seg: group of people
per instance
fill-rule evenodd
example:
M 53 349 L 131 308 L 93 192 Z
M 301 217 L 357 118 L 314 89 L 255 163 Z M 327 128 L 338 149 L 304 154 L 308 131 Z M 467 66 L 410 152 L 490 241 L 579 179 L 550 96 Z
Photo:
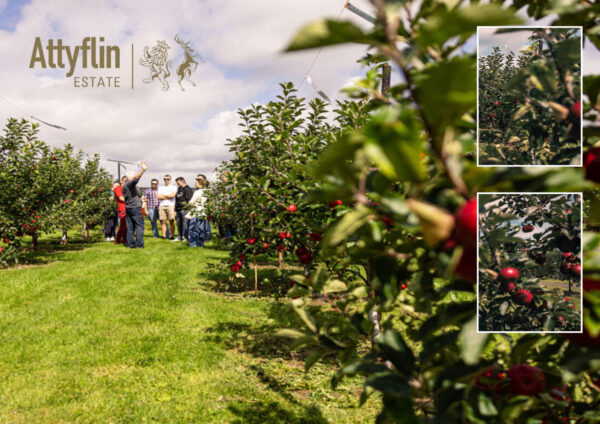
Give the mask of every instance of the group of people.
M 175 179 L 176 184 L 172 184 L 172 178 L 168 173 L 163 177 L 164 185 L 160 186 L 157 179 L 152 179 L 150 187 L 140 196 L 137 185 L 140 179 L 147 169 L 146 163 L 141 161 L 141 169 L 137 174 L 133 171 L 129 171 L 120 181 L 115 181 L 113 185 L 113 191 L 117 205 L 116 213 L 109 217 L 105 230 L 105 240 L 125 244 L 130 248 L 144 248 L 144 216 L 149 217 L 154 238 L 159 238 L 158 221 L 160 222 L 162 238 L 169 239 L 173 242 L 188 242 L 191 247 L 202 247 L 210 239 L 211 233 L 210 221 L 206 215 L 205 203 L 207 199 L 206 193 L 209 183 L 204 175 L 198 174 L 195 181 L 195 190 L 188 186 L 183 176 Z

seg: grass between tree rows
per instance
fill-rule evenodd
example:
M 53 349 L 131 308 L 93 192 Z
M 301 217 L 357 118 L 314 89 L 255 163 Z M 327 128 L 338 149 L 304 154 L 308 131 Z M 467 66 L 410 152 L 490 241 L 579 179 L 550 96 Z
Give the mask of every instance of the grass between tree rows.
M 184 244 L 152 239 L 146 232 L 146 249 L 131 250 L 107 242 L 83 243 L 76 240 L 65 248 L 58 247 L 58 236 L 43 238 L 40 251 L 30 253 L 26 260 L 33 264 L 0 271 L 0 423 L 210 423 L 327 423 L 374 422 L 380 401 L 373 397 L 361 408 L 357 407 L 362 381 L 357 379 L 347 381 L 334 391 L 330 387 L 333 363 L 318 364 L 306 375 L 303 369 L 303 354 L 288 353 L 287 342 L 271 335 L 278 329 L 294 325 L 284 302 L 246 292 L 222 293 L 215 289 L 227 273 L 215 271 L 214 265 L 227 256 L 227 251 L 217 250 L 211 242 L 207 248 L 191 249 Z

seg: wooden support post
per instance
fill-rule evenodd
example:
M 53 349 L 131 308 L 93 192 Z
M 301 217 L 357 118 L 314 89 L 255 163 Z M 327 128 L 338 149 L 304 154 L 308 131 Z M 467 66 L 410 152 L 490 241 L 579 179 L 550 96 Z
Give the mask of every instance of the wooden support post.
M 391 67 L 388 63 L 384 63 L 382 67 L 382 72 L 381 91 L 383 96 L 388 97 L 390 93 L 391 73 Z
M 258 281 L 257 270 L 256 253 L 256 249 L 253 255 L 254 267 L 254 291 L 258 293 Z M 251 233 L 253 238 L 255 237 L 254 233 L 253 212 L 251 212 L 251 217 L 250 215 L 251 223 Z

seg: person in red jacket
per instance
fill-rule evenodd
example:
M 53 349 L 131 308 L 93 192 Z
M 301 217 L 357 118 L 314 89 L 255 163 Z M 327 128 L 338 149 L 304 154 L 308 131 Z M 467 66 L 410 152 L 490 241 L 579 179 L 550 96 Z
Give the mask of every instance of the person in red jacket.
M 113 186 L 113 189 L 118 207 L 117 206 L 117 211 L 120 221 L 118 229 L 115 240 L 115 244 L 120 244 L 118 243 L 126 244 L 127 223 L 126 222 L 126 207 L 122 184 L 126 181 L 126 177 L 122 177 L 121 184 L 116 180 Z

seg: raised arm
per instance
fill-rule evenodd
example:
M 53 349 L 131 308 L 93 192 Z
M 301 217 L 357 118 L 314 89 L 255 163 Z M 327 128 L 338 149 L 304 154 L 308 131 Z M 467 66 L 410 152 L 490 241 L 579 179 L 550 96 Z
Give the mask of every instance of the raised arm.
M 138 181 L 140 179 L 147 169 L 147 165 L 143 160 L 140 165 L 141 165 L 141 169 L 135 177 Z

